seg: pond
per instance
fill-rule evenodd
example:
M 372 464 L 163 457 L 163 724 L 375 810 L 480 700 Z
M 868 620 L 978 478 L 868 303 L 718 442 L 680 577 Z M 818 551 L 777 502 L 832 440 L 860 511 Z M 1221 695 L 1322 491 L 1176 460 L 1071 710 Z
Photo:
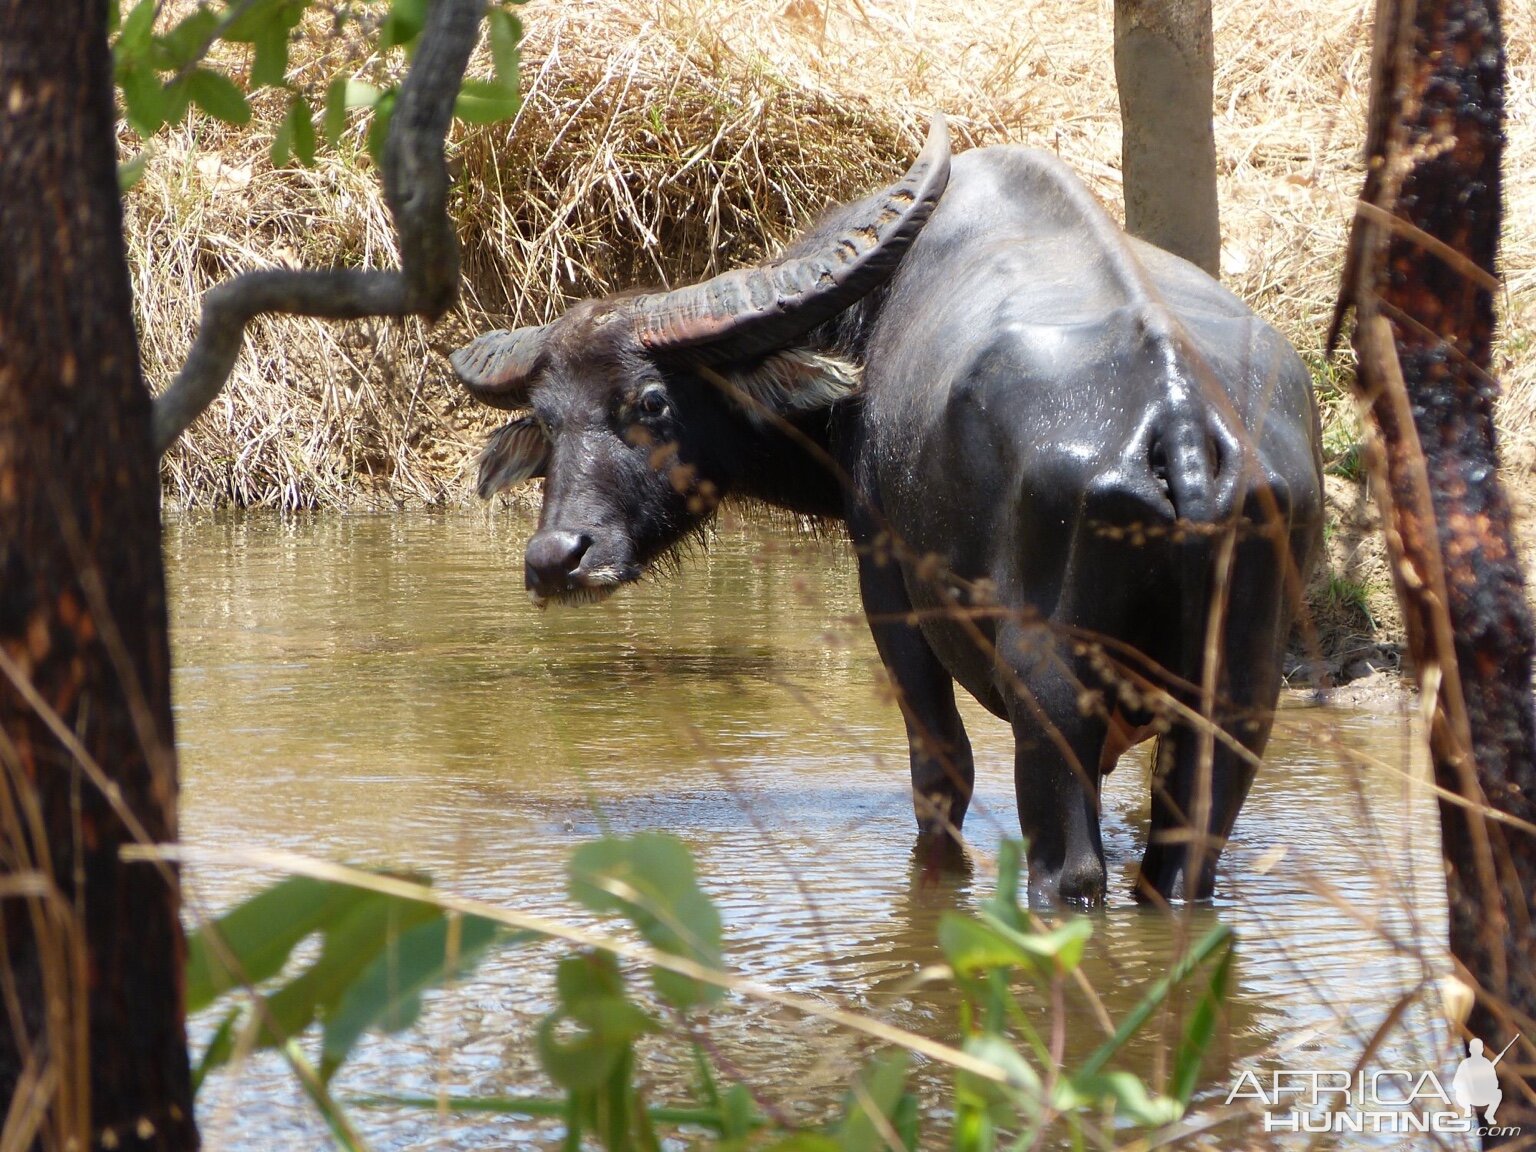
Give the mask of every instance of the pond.
M 965 707 L 978 763 L 978 794 L 967 823 L 976 861 L 971 874 L 934 880 L 915 864 L 904 738 L 861 617 L 846 544 L 781 523 L 727 521 L 678 574 L 630 588 L 599 607 L 538 612 L 523 593 L 521 552 L 532 518 L 512 511 L 474 513 L 284 519 L 260 516 L 173 520 L 166 529 L 183 779 L 182 835 L 192 846 L 286 848 L 330 859 L 425 869 L 444 890 L 587 924 L 564 894 L 564 867 L 574 847 L 601 834 L 666 829 L 688 843 L 726 920 L 729 965 L 748 977 L 950 1041 L 957 1037 L 953 990 L 910 981 L 939 958 L 934 929 L 944 909 L 970 909 L 992 891 L 998 840 L 1016 834 L 1009 730 L 976 706 Z M 1112 1018 L 1121 1019 L 1189 937 L 1220 920 L 1239 935 L 1231 999 L 1206 1073 L 1200 1113 L 1216 1117 L 1242 1070 L 1351 1068 L 1396 1000 L 1421 993 L 1370 1059 L 1375 1067 L 1433 1069 L 1448 1082 L 1455 1058 L 1437 1004 L 1446 920 L 1434 816 L 1407 711 L 1351 712 L 1288 695 L 1270 751 L 1226 856 L 1214 906 L 1175 916 L 1138 907 L 1128 898 L 1147 819 L 1145 754 L 1131 752 L 1105 786 L 1104 833 L 1113 897 L 1096 922 L 1083 971 Z M 550 1005 L 555 944 L 495 952 L 467 982 L 431 997 L 420 1023 L 400 1036 L 368 1037 L 336 1081 L 336 1094 L 493 1094 L 540 1090 L 531 1034 Z M 722 1059 L 791 1115 L 818 1116 L 837 1103 L 868 1042 L 784 1009 L 732 997 L 716 1014 L 709 1034 Z M 214 1075 L 198 1104 L 209 1149 L 326 1148 L 327 1135 L 280 1063 L 268 1055 Z M 376 1149 L 544 1147 L 559 1137 L 546 1121 L 359 1109 L 356 1122 Z M 275 877 L 211 859 L 188 869 L 190 897 L 215 911 Z M 1156 1021 L 1118 1065 L 1154 1080 L 1165 1074 L 1178 1033 Z M 1074 990 L 1065 1010 L 1068 1054 L 1080 1058 L 1104 1036 L 1089 999 Z M 644 1075 L 660 1099 L 688 1078 L 685 1056 L 653 1046 Z M 936 1109 L 944 1101 L 945 1070 L 920 1064 L 916 1083 Z M 1231 1147 L 1231 1134 L 1261 1131 L 1253 1113 L 1195 1144 Z

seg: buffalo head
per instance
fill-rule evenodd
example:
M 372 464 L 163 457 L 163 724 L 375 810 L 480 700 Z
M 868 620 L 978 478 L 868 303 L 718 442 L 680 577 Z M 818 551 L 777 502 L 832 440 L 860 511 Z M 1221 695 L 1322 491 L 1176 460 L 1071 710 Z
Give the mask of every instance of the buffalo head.
M 762 441 L 769 425 L 834 403 L 858 387 L 856 367 L 807 343 L 804 337 L 887 281 L 946 187 L 949 167 L 948 135 L 942 119 L 936 119 L 922 152 L 902 180 L 839 213 L 833 227 L 813 232 L 778 259 L 669 292 L 624 295 L 582 302 L 548 325 L 487 333 L 450 357 L 465 388 L 482 402 L 520 414 L 494 434 L 480 458 L 479 493 L 483 497 L 535 476 L 546 478 L 538 529 L 526 547 L 526 584 L 535 603 L 598 599 L 641 575 L 644 568 L 706 522 L 720 499 L 743 481 L 743 468 L 766 467 Z

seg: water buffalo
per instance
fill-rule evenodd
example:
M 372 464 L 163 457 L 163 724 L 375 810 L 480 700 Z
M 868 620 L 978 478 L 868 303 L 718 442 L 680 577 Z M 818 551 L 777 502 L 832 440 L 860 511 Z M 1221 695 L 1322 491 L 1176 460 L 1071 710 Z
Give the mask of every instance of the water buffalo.
M 494 434 L 481 459 L 481 495 L 535 476 L 546 478 L 539 526 L 526 547 L 526 585 L 536 603 L 601 599 L 706 523 L 724 496 L 845 522 L 856 549 L 863 605 L 906 721 L 919 836 L 956 836 L 973 792 L 973 757 L 953 695 L 955 681 L 1014 729 L 1016 797 L 1035 900 L 1096 904 L 1106 894 L 1098 800 L 1100 777 L 1132 739 L 1159 732 L 1149 837 L 1137 889 L 1142 898 L 1209 897 L 1216 863 L 1267 740 L 1296 595 L 1320 542 L 1321 472 L 1317 415 L 1306 369 L 1284 339 L 1199 268 L 1124 234 L 1056 157 L 1017 147 L 978 148 L 952 159 L 942 119 L 901 181 L 831 213 L 775 260 L 671 291 L 585 300 L 548 325 L 485 334 L 451 358 L 473 396 L 521 415 Z

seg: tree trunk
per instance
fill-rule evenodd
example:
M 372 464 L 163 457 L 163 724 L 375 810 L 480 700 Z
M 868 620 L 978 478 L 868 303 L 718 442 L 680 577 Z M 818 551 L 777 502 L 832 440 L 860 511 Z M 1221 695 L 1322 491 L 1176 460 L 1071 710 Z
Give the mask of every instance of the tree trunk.
M 1430 736 L 1446 863 L 1451 949 L 1460 979 L 1474 991 L 1464 1037 L 1482 1039 L 1490 1058 L 1522 1031 L 1524 1035 L 1498 1065 L 1503 1095 L 1495 1120 L 1536 1138 L 1536 1098 L 1532 1078 L 1536 1016 L 1536 765 L 1533 761 L 1532 662 L 1536 643 L 1511 530 L 1509 506 L 1498 476 L 1493 411 L 1498 385 L 1490 374 L 1495 257 L 1500 228 L 1505 66 L 1496 0 L 1382 0 L 1378 7 L 1367 179 L 1339 308 L 1356 308 L 1360 397 L 1371 407 L 1380 436 L 1379 486 L 1389 515 L 1388 544 L 1421 689 L 1436 700 Z
M 116 178 L 113 95 L 106 0 L 0 0 L 0 912 L 6 934 L 0 952 L 0 1101 L 10 1102 L 3 1142 L 7 1147 L 188 1149 L 197 1147 L 185 1042 L 179 892 L 173 870 L 119 859 L 124 844 L 175 839 L 176 780 L 155 453 L 151 452 L 149 396 L 141 379 Z
M 1212 111 L 1214 58 L 1211 0 L 1115 0 L 1114 60 L 1122 125 L 1122 175 L 1127 231 L 1198 265 L 1214 276 L 1219 275 L 1220 237 Z

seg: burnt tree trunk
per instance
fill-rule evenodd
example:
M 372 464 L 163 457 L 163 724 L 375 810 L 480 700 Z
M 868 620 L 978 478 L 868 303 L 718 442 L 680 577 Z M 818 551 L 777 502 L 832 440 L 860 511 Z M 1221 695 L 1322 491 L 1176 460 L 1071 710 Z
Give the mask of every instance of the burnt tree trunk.
M 1219 275 L 1220 239 L 1214 135 L 1212 118 L 1214 57 L 1211 0 L 1115 0 L 1114 62 L 1122 125 L 1122 175 L 1127 231 L 1195 263 L 1214 276 Z
M 175 839 L 176 782 L 155 452 L 151 449 L 149 396 L 140 374 L 115 168 L 113 91 L 105 0 L 0 0 L 0 909 L 5 935 L 0 952 L 0 1100 L 9 1104 L 7 1147 L 188 1149 L 196 1147 L 185 1039 L 179 894 L 174 871 L 118 857 L 125 843 Z
M 1383 0 L 1378 6 L 1367 180 L 1339 309 L 1355 306 L 1360 395 L 1372 410 L 1380 439 L 1378 483 L 1388 515 L 1388 543 L 1419 682 L 1435 704 L 1430 736 L 1446 866 L 1451 948 L 1459 976 L 1474 992 L 1465 1032 L 1484 1041 L 1489 1057 L 1524 1033 L 1499 1066 L 1503 1098 L 1495 1121 L 1523 1129 L 1522 1141 L 1536 1137 L 1536 1096 L 1533 1092 L 1536 1016 L 1536 765 L 1533 761 L 1532 662 L 1536 642 L 1512 536 L 1509 506 L 1498 476 L 1493 410 L 1498 384 L 1490 374 L 1504 135 L 1504 61 L 1497 0 Z

